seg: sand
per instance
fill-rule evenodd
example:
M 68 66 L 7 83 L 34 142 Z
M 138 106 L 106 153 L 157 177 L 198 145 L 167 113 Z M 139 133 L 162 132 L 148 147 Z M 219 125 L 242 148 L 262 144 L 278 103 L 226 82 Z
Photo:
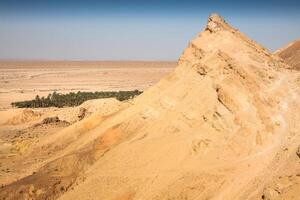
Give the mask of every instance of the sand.
M 11 110 L 3 111 L 7 117 L 1 127 L 2 133 L 0 180 L 0 197 L 4 199 L 49 199 L 72 200 L 76 199 L 135 200 L 152 200 L 171 199 L 175 200 L 212 199 L 238 200 L 255 199 L 299 199 L 300 171 L 300 113 L 299 88 L 300 72 L 293 70 L 278 57 L 272 54 L 230 25 L 217 14 L 209 16 L 207 25 L 201 33 L 190 42 L 179 59 L 178 64 L 174 71 L 165 76 L 139 96 L 132 100 L 124 102 L 108 99 L 93 101 L 89 116 L 67 123 L 63 120 L 46 123 L 42 119 L 49 111 L 37 110 Z M 74 116 L 71 111 L 62 110 L 65 115 Z M 98 107 L 97 111 L 91 111 L 92 107 Z M 10 138 L 13 133 L 18 133 L 16 137 Z M 7 122 L 18 122 L 13 124 Z
M 0 61 L 0 109 L 9 108 L 11 102 L 16 101 L 29 100 L 34 99 L 36 95 L 45 96 L 54 91 L 64 93 L 82 91 L 107 91 L 130 90 L 138 89 L 143 90 L 154 84 L 165 75 L 173 70 L 176 64 L 175 62 L 134 62 L 126 61 L 120 62 L 72 61 L 22 61 L 18 62 L 14 61 Z

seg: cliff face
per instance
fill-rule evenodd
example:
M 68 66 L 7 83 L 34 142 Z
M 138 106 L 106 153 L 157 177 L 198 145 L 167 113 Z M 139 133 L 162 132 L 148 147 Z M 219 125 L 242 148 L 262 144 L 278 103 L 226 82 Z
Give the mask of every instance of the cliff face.
M 50 159 L 37 173 L 5 186 L 0 193 L 0 196 L 22 197 L 26 194 L 38 199 L 47 196 L 52 198 L 69 199 L 237 199 L 278 198 L 281 194 L 275 192 L 276 178 L 280 176 L 283 168 L 294 162 L 293 170 L 298 169 L 296 151 L 300 143 L 299 126 L 299 100 L 298 75 L 289 71 L 287 65 L 228 24 L 219 16 L 215 14 L 209 17 L 205 30 L 189 43 L 179 60 L 175 71 L 135 99 L 130 106 L 125 106 L 116 113 L 103 117 L 94 116 L 77 123 L 41 142 L 35 149 L 52 151 Z M 57 180 L 65 184 L 63 190 L 57 189 Z M 15 194 L 21 187 L 25 191 Z M 41 192 L 30 192 L 30 188 Z
M 274 53 L 276 55 L 282 58 L 286 63 L 290 65 L 293 69 L 300 70 L 300 40 L 296 40 L 285 47 L 281 49 L 280 49 Z

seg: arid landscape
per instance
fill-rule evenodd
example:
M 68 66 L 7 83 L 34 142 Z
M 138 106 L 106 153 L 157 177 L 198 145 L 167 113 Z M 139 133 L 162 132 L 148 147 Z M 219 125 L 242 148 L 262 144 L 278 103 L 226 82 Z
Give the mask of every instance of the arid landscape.
M 299 45 L 289 46 L 273 53 L 251 39 L 229 24 L 220 15 L 212 14 L 208 19 L 203 31 L 190 41 L 177 62 L 75 62 L 68 61 L 54 62 L 1 62 L 0 125 L 0 199 L 15 200 L 19 199 L 104 200 L 189 200 L 195 199 L 235 200 L 258 199 L 279 200 L 300 199 L 300 97 Z M 54 91 L 65 93 L 76 91 L 134 90 L 139 89 L 145 92 L 134 98 L 121 102 L 113 98 L 89 100 L 77 107 L 21 108 L 10 108 L 10 102 L 32 99 L 38 94 L 42 96 Z
M 32 62 L 28 61 L 23 62 L 9 61 L 0 61 L 0 109 L 10 108 L 10 102 L 34 99 L 36 95 L 42 96 L 46 96 L 54 91 L 61 93 L 65 93 L 81 91 L 107 91 L 130 90 L 138 89 L 143 90 L 157 82 L 165 75 L 173 70 L 176 66 L 176 62 L 135 62 L 125 61 L 121 62 L 79 61 L 36 61 Z

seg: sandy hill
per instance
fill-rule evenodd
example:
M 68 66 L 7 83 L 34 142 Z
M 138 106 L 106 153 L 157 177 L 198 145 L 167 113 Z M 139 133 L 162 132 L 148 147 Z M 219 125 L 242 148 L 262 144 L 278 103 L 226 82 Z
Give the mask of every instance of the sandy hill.
M 300 142 L 299 105 L 299 74 L 290 72 L 282 61 L 229 25 L 219 16 L 214 14 L 209 17 L 205 30 L 189 43 L 179 60 L 176 70 L 164 78 L 133 101 L 122 107 L 117 111 L 108 115 L 93 115 L 43 139 L 22 155 L 23 165 L 27 170 L 15 180 L 7 180 L 0 190 L 0 196 L 4 199 L 103 199 L 114 200 L 207 199 L 293 199 L 297 194 L 300 183 L 298 149 Z M 34 164 L 28 165 L 25 161 L 37 159 Z
M 277 55 L 283 59 L 284 61 L 295 69 L 299 70 L 300 68 L 300 40 L 298 40 L 291 43 L 285 47 L 281 49 L 280 49 L 273 54 Z

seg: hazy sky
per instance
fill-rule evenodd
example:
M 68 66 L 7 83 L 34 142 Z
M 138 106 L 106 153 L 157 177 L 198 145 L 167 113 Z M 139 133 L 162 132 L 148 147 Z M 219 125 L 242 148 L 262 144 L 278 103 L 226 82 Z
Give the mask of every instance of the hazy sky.
M 0 1 L 0 59 L 35 59 L 58 60 L 176 60 L 187 45 L 188 41 L 204 28 L 208 15 L 214 12 L 221 14 L 229 23 L 272 51 L 300 37 L 300 0 L 264 0 L 240 1 L 184 0 L 148 0 L 144 1 L 140 0 L 108 0 L 104 1 L 86 0 L 8 0 Z

